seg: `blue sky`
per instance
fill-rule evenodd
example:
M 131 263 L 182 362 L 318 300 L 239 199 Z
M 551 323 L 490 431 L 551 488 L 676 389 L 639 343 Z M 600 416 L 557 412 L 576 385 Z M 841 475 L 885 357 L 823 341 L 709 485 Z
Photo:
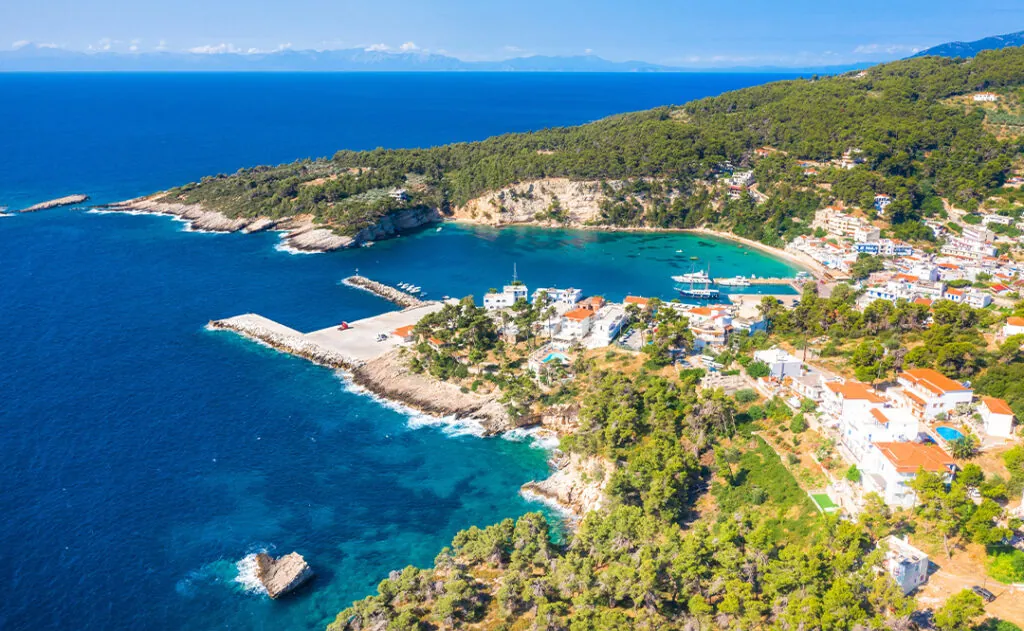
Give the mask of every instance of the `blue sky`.
M 439 52 L 470 60 L 490 60 L 535 54 L 563 55 L 592 53 L 615 61 L 632 59 L 687 66 L 828 64 L 884 60 L 907 56 L 918 49 L 951 40 L 970 40 L 1024 29 L 1024 3 L 1013 0 L 903 0 L 840 2 L 825 0 L 733 0 L 729 2 L 677 0 L 588 1 L 536 0 L 501 2 L 490 0 L 79 0 L 0 0 L 0 49 L 20 48 L 30 43 L 76 50 L 143 52 L 159 50 L 209 52 L 266 51 L 289 47 L 299 49 L 366 48 Z

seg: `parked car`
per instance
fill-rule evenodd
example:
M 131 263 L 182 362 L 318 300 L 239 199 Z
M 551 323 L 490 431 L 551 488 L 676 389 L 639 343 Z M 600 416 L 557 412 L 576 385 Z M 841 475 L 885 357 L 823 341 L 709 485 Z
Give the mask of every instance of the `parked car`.
M 972 591 L 979 596 L 986 602 L 991 602 L 995 600 L 995 595 L 990 591 L 982 587 L 978 586 L 972 586 Z

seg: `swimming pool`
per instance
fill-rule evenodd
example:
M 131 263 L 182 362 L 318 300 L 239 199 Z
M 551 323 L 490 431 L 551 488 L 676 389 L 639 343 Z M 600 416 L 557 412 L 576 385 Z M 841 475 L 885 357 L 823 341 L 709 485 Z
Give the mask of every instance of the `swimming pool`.
M 964 437 L 964 435 L 958 430 L 954 428 L 946 426 L 935 427 L 936 433 L 942 438 L 947 441 L 953 441 Z
M 542 361 L 542 363 L 549 363 L 553 361 L 558 361 L 562 363 L 569 363 L 569 359 L 567 355 L 557 352 L 550 352 Z

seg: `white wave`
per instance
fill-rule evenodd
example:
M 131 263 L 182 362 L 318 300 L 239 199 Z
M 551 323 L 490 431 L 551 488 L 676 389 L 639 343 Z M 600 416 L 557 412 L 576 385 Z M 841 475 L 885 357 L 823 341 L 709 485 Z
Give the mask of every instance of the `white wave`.
M 575 521 L 579 519 L 578 515 L 557 501 L 551 498 L 522 487 L 520 493 L 521 497 L 530 502 L 542 504 L 551 510 L 564 520 L 569 521 Z
M 256 575 L 256 557 L 257 553 L 251 553 L 240 560 L 235 564 L 238 571 L 235 582 L 241 585 L 245 592 L 255 594 L 267 594 L 266 588 L 258 579 Z
M 504 433 L 501 437 L 507 440 L 518 442 L 528 442 L 532 447 L 548 451 L 554 451 L 559 447 L 560 441 L 557 433 L 549 429 L 541 427 L 531 427 L 529 428 L 517 428 Z
M 147 216 L 174 217 L 174 216 L 159 212 L 138 210 L 116 210 L 100 208 L 94 208 L 86 211 L 87 214 L 107 215 L 108 214 L 128 215 L 137 216 Z
M 323 252 L 317 251 L 301 250 L 290 245 L 285 241 L 281 239 L 274 247 L 275 250 L 293 255 L 298 255 L 319 254 Z
M 439 416 L 431 415 L 403 404 L 380 396 L 359 385 L 353 383 L 344 371 L 335 372 L 343 382 L 345 391 L 355 394 L 368 397 L 380 405 L 409 417 L 406 425 L 411 429 L 418 429 L 426 427 L 437 427 L 446 435 L 451 437 L 468 435 L 483 437 L 486 433 L 484 427 L 478 420 L 470 418 L 457 418 L 453 416 Z

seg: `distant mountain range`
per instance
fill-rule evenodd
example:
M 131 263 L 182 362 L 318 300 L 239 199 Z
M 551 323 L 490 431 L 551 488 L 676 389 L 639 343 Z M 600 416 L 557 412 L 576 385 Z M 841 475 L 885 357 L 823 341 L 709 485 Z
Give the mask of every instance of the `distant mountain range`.
M 226 53 L 210 54 L 179 52 L 121 53 L 109 52 L 82 52 L 30 45 L 11 51 L 0 51 L 0 72 L 111 71 L 311 71 L 330 72 L 353 71 L 449 71 L 530 72 L 690 72 L 694 71 L 835 74 L 872 65 L 867 63 L 838 66 L 804 67 L 795 68 L 773 66 L 718 68 L 683 68 L 638 61 L 615 62 L 593 55 L 567 56 L 527 56 L 498 61 L 467 61 L 445 55 L 423 52 L 378 51 L 361 49 L 325 50 L 287 50 L 263 53 Z
M 958 41 L 941 44 L 916 53 L 913 57 L 917 57 L 930 55 L 948 57 L 959 57 L 963 58 L 972 57 L 985 50 L 999 49 L 1024 45 L 1024 30 L 1013 33 L 988 37 L 971 42 L 964 42 Z

